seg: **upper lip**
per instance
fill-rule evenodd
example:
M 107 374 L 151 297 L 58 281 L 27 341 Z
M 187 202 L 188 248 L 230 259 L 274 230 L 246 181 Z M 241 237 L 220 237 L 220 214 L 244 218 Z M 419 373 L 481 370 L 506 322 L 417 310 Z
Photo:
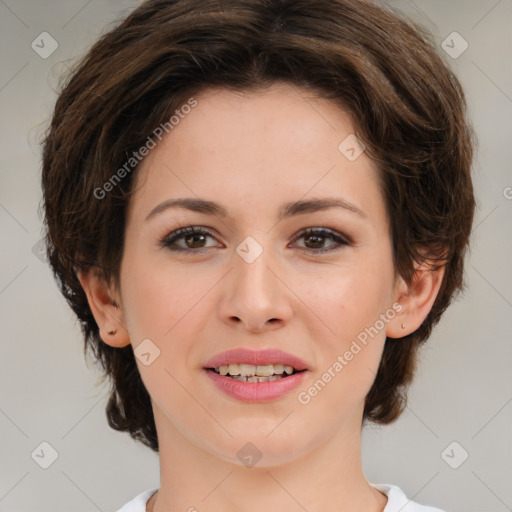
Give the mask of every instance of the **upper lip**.
M 218 354 L 206 362 L 204 368 L 217 368 L 224 365 L 235 364 L 245 364 L 257 366 L 261 366 L 273 364 L 281 364 L 290 366 L 298 371 L 308 369 L 306 363 L 298 357 L 278 349 L 269 349 L 251 350 L 242 348 L 238 348 Z

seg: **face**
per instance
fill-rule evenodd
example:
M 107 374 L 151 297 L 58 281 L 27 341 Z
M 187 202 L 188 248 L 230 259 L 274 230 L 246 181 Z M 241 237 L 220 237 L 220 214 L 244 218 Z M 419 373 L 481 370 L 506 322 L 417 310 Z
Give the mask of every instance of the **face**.
M 150 354 L 148 366 L 137 359 L 138 368 L 152 399 L 159 436 L 181 438 L 215 456 L 242 465 L 236 453 L 249 441 L 264 455 L 261 464 L 276 465 L 304 456 L 330 439 L 360 430 L 364 401 L 375 377 L 385 341 L 387 324 L 395 315 L 396 286 L 387 213 L 375 166 L 364 152 L 354 160 L 350 142 L 338 146 L 356 130 L 348 114 L 334 104 L 296 87 L 280 84 L 258 93 L 237 93 L 212 88 L 194 97 L 198 103 L 142 161 L 129 207 L 119 289 L 124 322 L 134 348 Z M 273 373 L 285 370 L 278 365 L 286 364 L 298 371 L 285 378 L 286 371 L 268 382 L 244 382 L 219 374 L 226 363 L 269 366 Z M 182 198 L 209 201 L 220 207 L 213 214 L 210 207 L 197 211 L 164 203 Z M 320 199 L 338 200 L 341 205 L 322 209 L 294 208 L 284 216 L 286 205 Z M 251 352 L 224 357 L 222 353 L 240 348 Z

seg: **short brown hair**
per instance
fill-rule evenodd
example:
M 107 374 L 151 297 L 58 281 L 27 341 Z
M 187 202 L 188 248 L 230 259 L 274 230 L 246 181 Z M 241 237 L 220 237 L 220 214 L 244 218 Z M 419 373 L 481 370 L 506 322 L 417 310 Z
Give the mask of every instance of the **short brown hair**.
M 59 96 L 44 144 L 42 178 L 48 258 L 62 292 L 79 319 L 85 338 L 84 354 L 90 349 L 113 384 L 107 408 L 108 424 L 158 451 L 158 442 L 150 398 L 137 369 L 132 347 L 113 348 L 103 342 L 76 273 L 77 269 L 99 268 L 107 281 L 118 283 L 124 238 L 126 208 L 130 197 L 136 167 L 99 200 L 96 193 L 147 139 L 149 135 L 193 95 L 208 87 L 219 86 L 242 91 L 256 91 L 279 81 L 305 88 L 344 107 L 355 119 L 357 136 L 366 145 L 366 153 L 377 162 L 390 221 L 395 269 L 410 285 L 414 274 L 414 264 L 425 258 L 446 266 L 441 288 L 430 312 L 418 330 L 400 339 L 387 339 L 376 379 L 365 401 L 363 420 L 385 424 L 397 419 L 406 405 L 406 391 L 414 374 L 418 347 L 426 340 L 455 294 L 463 288 L 463 262 L 471 229 L 475 204 L 470 173 L 473 149 L 473 133 L 466 119 L 466 103 L 460 83 L 437 53 L 430 35 L 418 25 L 370 1 L 354 0 L 150 0 L 141 4 L 123 21 L 99 39 L 72 72 Z

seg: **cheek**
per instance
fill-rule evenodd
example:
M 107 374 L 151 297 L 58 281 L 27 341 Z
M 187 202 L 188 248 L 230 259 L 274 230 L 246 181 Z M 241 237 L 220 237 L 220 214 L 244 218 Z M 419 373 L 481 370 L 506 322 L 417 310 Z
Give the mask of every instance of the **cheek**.
M 318 284 L 308 285 L 312 291 L 308 295 L 307 305 L 322 319 L 329 333 L 328 339 L 341 349 L 347 340 L 355 338 L 362 332 L 374 325 L 381 314 L 391 307 L 391 301 L 392 282 L 388 274 L 384 273 L 382 269 L 365 266 L 358 268 L 347 268 L 336 270 L 327 278 L 323 280 Z
M 330 328 L 311 335 L 315 342 L 316 365 L 312 376 L 304 386 L 297 390 L 296 398 L 304 421 L 308 422 L 312 418 L 321 419 L 323 433 L 327 435 L 338 428 L 355 412 L 359 410 L 375 379 L 385 342 L 385 330 L 380 323 L 376 325 L 380 317 L 387 309 L 387 290 L 381 281 L 381 289 L 373 274 L 367 273 L 358 273 L 352 271 L 335 279 L 319 293 L 313 294 L 314 301 L 310 306 L 313 311 L 318 311 L 324 323 Z
M 325 392 L 324 399 L 348 404 L 363 399 L 371 386 L 378 369 L 386 337 L 386 325 L 394 316 L 391 306 L 392 296 L 393 270 L 390 253 L 388 257 L 372 258 L 357 266 L 335 269 L 329 277 L 312 286 L 307 306 L 321 318 L 321 329 L 310 336 L 316 341 L 315 352 L 317 356 L 315 377 L 320 377 L 319 389 L 330 388 Z
M 188 321 L 195 308 L 200 308 L 200 300 L 212 285 L 214 276 L 202 276 L 198 273 L 175 264 L 171 267 L 168 262 L 161 263 L 152 259 L 151 262 L 146 254 L 139 257 L 135 253 L 131 259 L 127 260 L 121 276 L 126 325 L 129 333 L 145 337 L 154 337 L 163 341 L 169 337 L 175 330 L 182 330 L 193 326 L 193 322 Z
M 201 299 L 212 286 L 214 277 L 201 276 L 196 272 L 185 271 L 178 266 L 170 267 L 169 263 L 161 264 L 143 254 L 138 255 L 135 251 L 124 263 L 121 274 L 122 294 L 126 326 L 137 356 L 137 345 L 148 338 L 156 347 L 147 344 L 150 353 L 158 354 L 148 366 L 136 357 L 136 363 L 143 382 L 151 397 L 153 406 L 165 412 L 165 421 L 171 420 L 171 425 L 184 433 L 197 416 L 204 415 L 204 411 L 192 400 L 187 390 L 192 389 L 187 365 L 199 325 L 194 321 L 201 307 Z

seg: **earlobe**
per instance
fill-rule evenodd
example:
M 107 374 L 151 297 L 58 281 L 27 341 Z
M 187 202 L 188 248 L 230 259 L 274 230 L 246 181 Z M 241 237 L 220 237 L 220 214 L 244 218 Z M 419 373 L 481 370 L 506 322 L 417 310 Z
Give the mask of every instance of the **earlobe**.
M 97 268 L 91 268 L 87 270 L 79 270 L 77 274 L 81 285 L 86 294 L 91 311 L 99 328 L 102 340 L 107 344 L 114 347 L 123 347 L 130 344 L 130 338 L 126 329 L 123 314 L 119 302 L 112 294 L 106 281 L 100 274 Z
M 410 286 L 409 287 L 400 276 L 400 282 L 396 289 L 395 299 L 402 307 L 401 311 L 395 317 L 388 325 L 386 331 L 387 338 L 401 338 L 417 330 L 421 325 L 431 310 L 440 289 L 444 275 L 445 267 L 432 268 L 426 263 L 417 268 Z

